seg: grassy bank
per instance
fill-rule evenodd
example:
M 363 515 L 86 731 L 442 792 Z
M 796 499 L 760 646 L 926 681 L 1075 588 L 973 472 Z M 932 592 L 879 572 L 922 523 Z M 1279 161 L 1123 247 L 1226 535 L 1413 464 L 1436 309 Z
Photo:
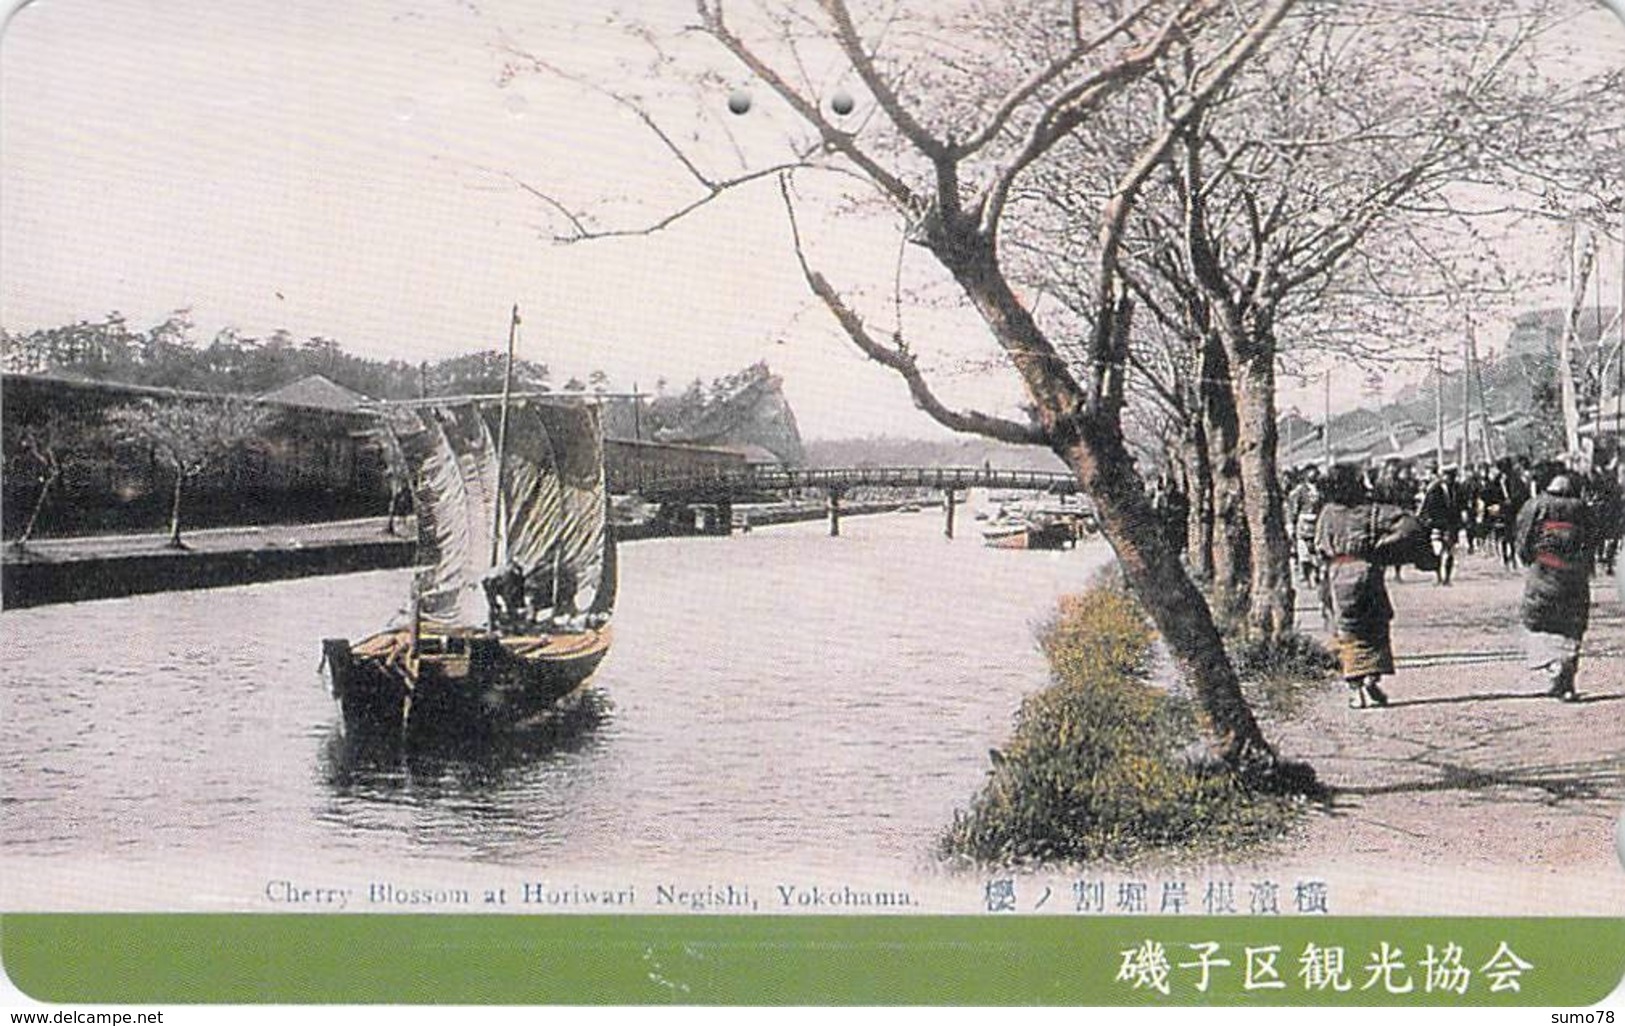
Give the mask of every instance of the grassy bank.
M 1200 755 L 1198 710 L 1186 699 L 1151 682 L 1154 631 L 1142 611 L 1117 583 L 1101 582 L 1083 594 L 1063 599 L 1056 617 L 1040 631 L 1040 644 L 1051 666 L 1052 684 L 1022 702 L 1009 743 L 992 754 L 993 765 L 982 789 L 941 838 L 940 853 L 949 860 L 1003 865 L 1046 862 L 1133 862 L 1152 855 L 1175 858 L 1233 852 L 1282 836 L 1304 807 L 1304 799 L 1246 791 L 1225 768 Z

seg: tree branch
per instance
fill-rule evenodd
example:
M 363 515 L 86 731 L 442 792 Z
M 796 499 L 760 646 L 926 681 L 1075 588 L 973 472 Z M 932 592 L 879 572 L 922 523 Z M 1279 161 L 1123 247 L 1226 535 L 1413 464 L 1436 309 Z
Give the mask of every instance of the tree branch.
M 987 190 L 982 215 L 982 232 L 990 238 L 994 237 L 1012 188 L 1018 177 L 1063 138 L 1079 126 L 1106 100 L 1146 73 L 1180 34 L 1190 31 L 1207 12 L 1199 9 L 1209 0 L 1186 0 L 1151 40 L 1125 55 L 1120 61 L 1091 75 L 1070 87 L 1047 106 L 1030 132 L 1023 148 L 995 178 Z M 1194 10 L 1190 25 L 1182 19 Z
M 835 40 L 877 103 L 901 134 L 917 149 L 934 163 L 951 157 L 948 146 L 929 132 L 902 103 L 895 91 L 880 74 L 857 32 L 844 0 L 819 0 L 820 4 L 833 23 Z
M 1120 179 L 1106 208 L 1099 235 L 1100 243 L 1098 298 L 1100 309 L 1106 310 L 1115 302 L 1117 258 L 1127 220 L 1135 197 L 1154 169 L 1163 162 L 1170 147 L 1221 90 L 1226 86 L 1284 17 L 1297 0 L 1273 0 L 1246 34 L 1230 44 L 1187 98 L 1171 116 L 1164 130 L 1141 154 Z M 1097 364 L 1106 365 L 1116 358 L 1115 346 L 1122 342 L 1097 329 L 1093 350 Z
M 950 409 L 938 399 L 920 371 L 915 357 L 901 344 L 889 347 L 870 334 L 859 315 L 847 305 L 823 276 L 811 268 L 803 246 L 786 176 L 781 175 L 779 184 L 790 226 L 794 253 L 804 278 L 810 289 L 826 306 L 851 340 L 865 355 L 900 375 L 906 383 L 916 406 L 938 423 L 954 431 L 978 434 L 995 440 L 1024 445 L 1047 445 L 1050 441 L 1043 432 L 1032 426 L 974 411 L 958 411 Z
M 1078 5 L 1074 3 L 1073 12 L 1074 45 L 1066 54 L 1032 75 L 1010 92 L 998 106 L 983 128 L 957 147 L 956 154 L 961 157 L 970 156 L 984 147 L 1000 134 L 1018 109 L 1039 91 L 1057 79 L 1079 60 L 1102 47 L 1146 17 L 1151 9 L 1150 4 L 1138 6 L 1091 39 L 1083 39 L 1078 18 Z
M 905 182 L 856 145 L 853 135 L 838 128 L 825 119 L 818 105 L 794 89 L 777 70 L 762 59 L 729 29 L 724 19 L 721 0 L 696 0 L 696 7 L 701 19 L 703 31 L 712 37 L 795 110 L 805 121 L 816 129 L 827 150 L 844 156 L 858 167 L 894 201 L 909 209 L 917 209 L 920 204 L 918 198 Z

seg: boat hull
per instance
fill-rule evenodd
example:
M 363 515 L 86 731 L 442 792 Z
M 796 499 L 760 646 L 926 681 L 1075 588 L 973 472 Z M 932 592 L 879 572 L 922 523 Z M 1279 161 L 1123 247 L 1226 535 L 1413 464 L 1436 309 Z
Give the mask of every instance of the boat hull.
M 476 739 L 505 731 L 522 729 L 547 714 L 589 680 L 609 651 L 611 636 L 608 626 L 576 632 L 510 637 L 476 633 L 420 637 L 418 653 L 413 654 L 409 630 L 382 632 L 352 646 L 338 638 L 324 643 L 324 657 L 332 672 L 332 689 L 341 706 L 347 736 L 362 740 L 403 741 Z
M 1071 524 L 1065 522 L 1047 525 L 1024 525 L 984 530 L 984 541 L 987 546 L 1004 549 L 1033 550 L 1057 550 L 1071 547 L 1077 542 L 1077 535 Z

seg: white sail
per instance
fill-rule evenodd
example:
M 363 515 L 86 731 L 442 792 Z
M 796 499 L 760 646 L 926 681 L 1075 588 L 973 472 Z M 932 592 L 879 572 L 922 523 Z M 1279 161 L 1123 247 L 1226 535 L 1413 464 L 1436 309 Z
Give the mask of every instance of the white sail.
M 454 411 L 443 409 L 420 409 L 405 417 L 395 417 L 404 453 L 417 468 L 414 495 L 421 569 L 415 582 L 419 619 L 427 625 L 441 628 L 478 625 L 486 619 L 485 603 L 480 584 L 480 560 L 488 558 L 491 514 L 485 481 L 493 475 L 467 450 L 467 427 L 459 425 Z
M 569 572 L 578 584 L 577 605 L 585 609 L 601 586 L 604 567 L 605 534 L 607 529 L 607 488 L 604 473 L 602 434 L 598 407 L 582 404 L 537 404 L 528 409 L 551 441 L 561 495 L 558 535 L 552 553 L 543 556 L 544 566 L 550 561 L 557 572 Z
M 397 433 L 405 453 L 418 469 L 416 498 L 421 570 L 416 582 L 420 620 L 435 628 L 481 628 L 489 623 L 489 611 L 481 581 L 493 570 L 492 553 L 521 567 L 529 582 L 550 593 L 564 575 L 575 581 L 577 608 L 586 608 L 599 589 L 602 576 L 606 510 L 601 431 L 597 408 L 574 402 L 521 399 L 510 404 L 498 506 L 496 443 L 501 408 L 495 404 L 451 400 L 416 409 Z

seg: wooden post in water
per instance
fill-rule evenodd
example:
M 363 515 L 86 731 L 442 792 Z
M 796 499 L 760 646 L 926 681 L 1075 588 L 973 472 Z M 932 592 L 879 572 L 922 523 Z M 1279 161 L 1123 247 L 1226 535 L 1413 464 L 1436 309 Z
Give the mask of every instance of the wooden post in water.
M 945 490 L 945 537 L 951 540 L 954 536 L 956 493 L 954 489 L 950 488 Z
M 827 502 L 829 519 L 829 537 L 840 537 L 840 502 L 841 494 L 839 489 L 831 488 L 828 492 L 828 498 Z

